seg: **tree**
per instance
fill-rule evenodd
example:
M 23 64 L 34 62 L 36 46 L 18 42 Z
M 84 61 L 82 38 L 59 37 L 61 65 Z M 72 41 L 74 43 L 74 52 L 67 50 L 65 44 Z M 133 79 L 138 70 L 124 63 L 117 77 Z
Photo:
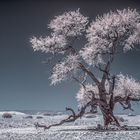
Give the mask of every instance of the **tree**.
M 52 126 L 63 124 L 63 123 L 73 121 L 80 117 L 84 114 L 87 107 L 91 107 L 92 110 L 96 110 L 97 107 L 99 107 L 103 115 L 104 121 L 104 125 L 107 126 L 110 124 L 120 125 L 113 113 L 113 110 L 116 103 L 120 103 L 124 109 L 131 109 L 131 101 L 140 101 L 140 84 L 136 81 L 130 76 L 125 75 L 121 74 L 115 75 L 111 74 L 111 66 L 116 55 L 118 53 L 121 51 L 125 53 L 133 49 L 136 45 L 140 43 L 140 14 L 134 9 L 130 9 L 118 10 L 114 12 L 110 12 L 101 16 L 97 16 L 96 19 L 89 23 L 89 19 L 81 14 L 79 10 L 67 12 L 59 16 L 57 16 L 50 22 L 49 27 L 52 31 L 51 36 L 37 38 L 35 37 L 31 38 L 32 48 L 36 51 L 41 51 L 44 53 L 50 53 L 55 56 L 61 55 L 61 59 L 53 68 L 51 78 L 51 84 L 54 85 L 68 79 L 73 79 L 79 83 L 80 87 L 76 97 L 78 102 L 79 112 L 77 115 L 71 108 L 66 108 L 73 113 L 69 117 L 59 123 L 48 126 L 44 126 L 44 128 L 49 128 Z M 74 43 L 84 37 L 87 40 L 85 44 L 79 48 Z M 98 74 L 93 73 L 96 71 Z

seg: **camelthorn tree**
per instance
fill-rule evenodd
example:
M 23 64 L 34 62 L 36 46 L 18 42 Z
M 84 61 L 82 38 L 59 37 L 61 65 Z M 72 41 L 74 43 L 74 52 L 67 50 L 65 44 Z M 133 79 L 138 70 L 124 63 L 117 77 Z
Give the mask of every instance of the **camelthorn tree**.
M 118 10 L 114 12 L 110 12 L 101 16 L 97 16 L 96 19 L 89 23 L 89 18 L 84 16 L 80 13 L 79 10 L 66 12 L 63 15 L 57 16 L 52 20 L 48 26 L 52 31 L 51 36 L 37 38 L 35 37 L 31 38 L 32 48 L 36 51 L 40 51 L 43 53 L 50 53 L 55 56 L 60 55 L 62 59 L 53 67 L 51 78 L 51 84 L 55 85 L 67 79 L 74 79 L 79 83 L 80 87 L 76 97 L 78 102 L 79 112 L 76 116 L 75 112 L 71 108 L 66 108 L 74 113 L 64 120 L 57 124 L 54 124 L 44 128 L 49 128 L 52 126 L 63 124 L 63 123 L 73 121 L 80 117 L 84 114 L 86 108 L 89 107 L 96 110 L 97 106 L 99 107 L 103 115 L 104 121 L 104 125 L 107 126 L 112 123 L 118 126 L 121 126 L 113 113 L 114 105 L 119 102 L 123 108 L 127 108 L 131 109 L 131 101 L 140 101 L 140 84 L 135 79 L 130 76 L 125 75 L 121 74 L 115 75 L 110 72 L 113 61 L 117 57 L 115 57 L 118 50 L 126 53 L 134 48 L 138 44 L 140 44 L 140 14 L 134 9 L 130 9 Z M 88 41 L 80 47 L 77 47 L 74 43 L 83 37 Z M 98 77 L 94 72 L 95 69 L 98 73 L 99 71 Z

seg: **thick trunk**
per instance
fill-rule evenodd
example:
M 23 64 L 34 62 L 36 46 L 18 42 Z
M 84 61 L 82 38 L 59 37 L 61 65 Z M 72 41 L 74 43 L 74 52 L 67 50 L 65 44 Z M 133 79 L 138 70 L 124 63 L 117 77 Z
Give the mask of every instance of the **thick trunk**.
M 110 124 L 113 124 L 119 127 L 120 127 L 120 125 L 118 121 L 115 116 L 114 117 L 113 110 L 109 107 L 111 106 L 108 105 L 104 106 L 100 106 L 101 111 L 103 115 L 104 122 L 104 126 L 106 127 Z
M 112 98 L 111 99 L 109 102 L 110 103 L 107 103 L 107 99 L 105 91 L 106 91 L 104 86 L 102 84 L 99 88 L 99 94 L 101 103 L 98 104 L 101 111 L 103 115 L 104 122 L 104 126 L 106 127 L 110 124 L 114 124 L 119 127 L 120 127 L 120 125 L 118 121 L 114 115 L 113 113 L 114 105 Z

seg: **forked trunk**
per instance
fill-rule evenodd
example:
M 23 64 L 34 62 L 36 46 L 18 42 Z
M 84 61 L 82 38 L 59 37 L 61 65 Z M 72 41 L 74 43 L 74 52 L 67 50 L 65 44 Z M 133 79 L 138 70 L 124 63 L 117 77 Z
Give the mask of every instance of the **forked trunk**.
M 120 125 L 118 121 L 115 116 L 114 117 L 113 110 L 109 107 L 111 106 L 108 105 L 104 106 L 100 106 L 101 111 L 103 115 L 104 122 L 104 126 L 106 127 L 110 124 L 113 124 L 119 127 L 120 127 Z

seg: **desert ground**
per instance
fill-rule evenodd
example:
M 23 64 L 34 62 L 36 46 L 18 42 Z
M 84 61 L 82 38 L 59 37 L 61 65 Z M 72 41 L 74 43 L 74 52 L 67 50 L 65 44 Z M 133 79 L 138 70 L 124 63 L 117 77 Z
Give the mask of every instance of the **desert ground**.
M 38 122 L 38 123 L 47 125 L 52 124 L 58 122 L 68 116 L 65 114 L 53 115 L 43 114 L 39 113 L 34 115 L 30 115 L 18 112 L 17 112 L 11 111 L 13 112 L 9 112 L 12 116 L 12 118 L 4 118 L 3 115 L 6 112 L 0 112 L 0 140 L 140 140 L 140 130 L 138 129 L 133 130 L 136 126 L 139 127 L 140 125 L 140 115 L 117 115 L 120 121 L 121 125 L 131 126 L 132 130 L 120 130 L 114 129 L 116 128 L 112 126 L 113 129 L 109 130 L 98 130 L 100 131 L 95 130 L 98 124 L 103 124 L 102 116 L 101 115 L 97 115 L 87 114 L 80 119 L 79 119 L 74 122 L 65 124 L 61 126 L 53 127 L 48 130 L 43 131 L 45 130 L 42 128 L 38 128 L 36 129 L 34 124 Z

